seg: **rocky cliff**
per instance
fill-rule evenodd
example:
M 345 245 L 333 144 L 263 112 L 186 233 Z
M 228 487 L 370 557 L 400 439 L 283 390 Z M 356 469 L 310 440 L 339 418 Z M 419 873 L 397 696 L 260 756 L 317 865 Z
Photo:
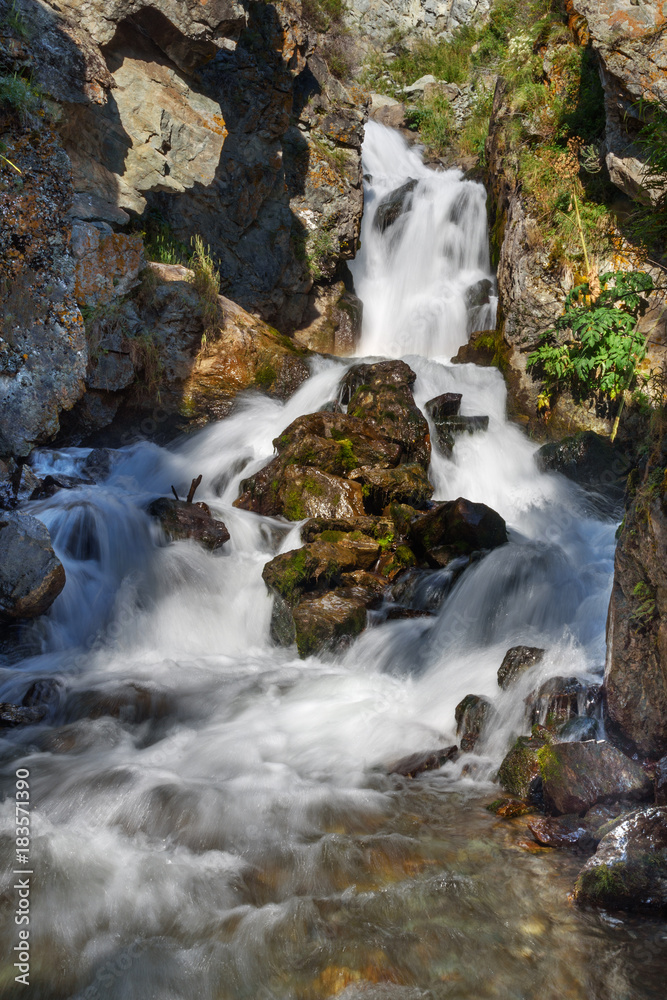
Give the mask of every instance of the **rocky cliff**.
M 473 21 L 481 19 L 488 12 L 492 0 L 399 0 L 395 2 L 388 0 L 350 0 L 345 18 L 351 27 L 359 33 L 360 39 L 380 40 L 391 32 L 396 31 L 414 37 L 445 34 Z
M 350 93 L 330 73 L 299 7 L 284 3 L 181 0 L 127 0 L 47 3 L 40 0 L 0 0 L 2 94 L 0 128 L 5 158 L 0 160 L 4 314 L 0 379 L 3 396 L 0 454 L 23 457 L 59 432 L 61 414 L 87 395 L 75 413 L 87 412 L 82 429 L 108 424 L 118 403 L 107 395 L 131 387 L 138 366 L 129 363 L 131 341 L 147 331 L 128 315 L 127 296 L 136 294 L 145 260 L 140 232 L 148 217 L 158 217 L 162 228 L 189 253 L 195 235 L 209 251 L 227 299 L 288 331 L 318 316 L 317 302 L 335 305 L 335 295 L 314 295 L 313 281 L 330 282 L 340 262 L 355 255 L 363 201 L 360 152 L 366 111 L 360 95 Z M 101 314 L 117 313 L 115 347 L 100 339 Z M 100 351 L 120 358 L 109 380 L 110 360 L 100 366 Z M 196 315 L 189 318 L 182 343 L 191 344 Z M 205 330 L 200 322 L 197 344 Z

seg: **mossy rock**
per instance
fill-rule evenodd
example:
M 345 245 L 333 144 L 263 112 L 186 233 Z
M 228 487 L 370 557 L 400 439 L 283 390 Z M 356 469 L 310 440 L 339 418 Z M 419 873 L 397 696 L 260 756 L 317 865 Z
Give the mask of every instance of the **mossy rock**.
M 535 738 L 519 737 L 500 765 L 497 777 L 502 789 L 509 794 L 532 802 L 541 800 L 542 777 L 540 771 L 538 753 L 546 744 L 543 739 Z

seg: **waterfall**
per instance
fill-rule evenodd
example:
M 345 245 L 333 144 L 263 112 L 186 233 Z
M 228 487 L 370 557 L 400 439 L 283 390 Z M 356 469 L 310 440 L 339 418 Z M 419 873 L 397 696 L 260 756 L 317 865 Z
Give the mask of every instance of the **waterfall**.
M 563 995 L 617 1000 L 630 995 L 648 999 L 660 973 L 646 958 L 634 968 L 631 939 L 569 911 L 565 895 L 577 866 L 565 857 L 557 873 L 544 856 L 525 856 L 482 806 L 498 794 L 490 780 L 510 740 L 525 728 L 526 680 L 511 692 L 499 692 L 495 675 L 507 647 L 522 642 L 547 648 L 537 679 L 559 674 L 596 678 L 603 662 L 605 618 L 612 576 L 615 525 L 598 517 L 579 488 L 534 466 L 535 445 L 505 418 L 505 386 L 498 370 L 450 363 L 472 329 L 491 326 L 496 302 L 487 246 L 484 189 L 455 171 L 432 172 L 396 133 L 371 122 L 364 147 L 367 209 L 354 277 L 366 314 L 360 354 L 405 358 L 415 371 L 417 405 L 444 391 L 461 392 L 463 414 L 489 416 L 489 430 L 460 437 L 450 458 L 434 449 L 430 473 L 437 500 L 462 496 L 491 505 L 507 520 L 511 542 L 470 567 L 453 586 L 445 571 L 424 575 L 414 591 L 433 616 L 371 626 L 344 654 L 297 659 L 294 650 L 274 648 L 269 635 L 271 601 L 260 576 L 267 559 L 299 546 L 299 526 L 233 508 L 241 480 L 272 458 L 272 439 L 295 418 L 337 398 L 340 379 L 354 358 L 312 361 L 312 376 L 286 403 L 249 393 L 228 418 L 167 449 L 143 442 L 118 451 L 106 482 L 65 491 L 25 507 L 48 525 L 68 579 L 49 616 L 24 634 L 24 659 L 0 661 L 0 701 L 19 701 L 33 681 L 50 681 L 53 698 L 46 723 L 6 733 L 0 754 L 4 787 L 10 795 L 17 767 L 29 768 L 32 809 L 31 953 L 34 997 L 122 1000 L 366 997 L 402 1000 L 424 996 L 512 996 Z M 199 496 L 227 524 L 232 540 L 214 555 L 185 540 L 167 545 L 145 512 L 146 501 L 175 487 L 182 494 L 198 472 L 204 477 Z M 468 692 L 494 698 L 495 720 L 477 750 L 414 782 L 389 776 L 385 766 L 402 755 L 455 742 L 454 707 Z M 78 473 L 88 452 L 83 448 L 37 454 L 37 471 Z M 14 830 L 14 801 L 9 796 L 0 806 L 1 835 L 9 846 Z M 15 875 L 3 859 L 2 890 L 9 896 Z M 0 927 L 7 955 L 15 942 L 10 920 Z M 403 188 L 393 220 L 391 195 Z

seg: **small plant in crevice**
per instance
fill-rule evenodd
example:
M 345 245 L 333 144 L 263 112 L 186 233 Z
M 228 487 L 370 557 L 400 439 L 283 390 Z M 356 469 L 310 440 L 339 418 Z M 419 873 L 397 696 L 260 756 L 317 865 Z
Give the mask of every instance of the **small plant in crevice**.
M 639 366 L 646 356 L 647 337 L 638 328 L 638 321 L 648 308 L 648 295 L 655 289 L 651 275 L 641 271 L 626 272 L 616 271 L 597 276 L 591 273 L 588 280 L 577 285 L 566 297 L 564 312 L 553 327 L 542 335 L 540 347 L 529 356 L 526 367 L 534 369 L 544 384 L 543 404 L 548 406 L 552 396 L 568 388 L 578 400 L 593 399 L 612 402 L 621 396 L 621 406 L 615 418 L 612 439 L 616 436 L 625 391 L 634 389 L 639 377 Z
M 130 357 L 135 368 L 142 375 L 141 386 L 149 396 L 155 396 L 160 402 L 160 388 L 164 375 L 164 365 L 159 345 L 153 336 L 147 331 L 127 339 Z
M 205 349 L 209 339 L 219 331 L 222 321 L 222 314 L 219 301 L 220 289 L 220 275 L 214 263 L 209 246 L 205 246 L 201 236 L 197 235 L 192 238 L 193 251 L 189 261 L 189 266 L 192 272 L 190 280 L 199 298 L 203 325 L 202 342 L 202 348 Z

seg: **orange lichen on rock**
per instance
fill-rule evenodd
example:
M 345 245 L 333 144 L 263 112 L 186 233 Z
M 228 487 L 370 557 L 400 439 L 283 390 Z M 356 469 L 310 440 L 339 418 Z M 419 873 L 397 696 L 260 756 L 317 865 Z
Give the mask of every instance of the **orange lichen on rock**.
M 73 227 L 72 248 L 76 261 L 75 274 L 75 295 L 79 305 L 92 307 L 109 302 L 118 295 L 125 294 L 138 283 L 138 275 L 146 264 L 141 236 L 102 232 L 90 223 L 79 223 Z

